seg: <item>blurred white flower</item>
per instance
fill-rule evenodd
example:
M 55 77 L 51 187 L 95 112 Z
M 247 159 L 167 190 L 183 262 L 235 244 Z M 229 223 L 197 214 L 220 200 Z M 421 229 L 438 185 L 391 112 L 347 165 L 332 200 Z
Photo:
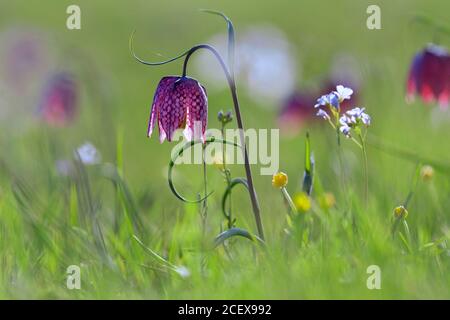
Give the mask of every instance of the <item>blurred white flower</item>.
M 182 278 L 187 278 L 191 275 L 190 270 L 183 266 L 176 266 L 175 268 L 174 266 L 174 271 L 179 274 Z
M 88 142 L 86 142 L 77 149 L 76 152 L 82 163 L 86 165 L 93 165 L 97 164 L 101 162 L 101 155 L 99 152 L 92 143 Z
M 334 56 L 332 63 L 330 79 L 331 83 L 340 83 L 346 86 L 351 86 L 353 89 L 358 91 L 362 82 L 362 78 L 361 69 L 359 64 L 355 57 L 349 54 L 345 53 L 339 53 Z
M 72 162 L 68 160 L 64 159 L 60 159 L 55 162 L 55 166 L 57 173 L 61 176 L 66 176 L 64 177 L 70 176 L 73 172 L 74 170 Z
M 45 33 L 34 29 L 30 29 L 23 27 L 11 27 L 0 33 L 0 41 L 2 45 L 0 48 L 0 74 L 5 76 L 5 82 L 11 90 L 23 94 L 23 90 L 27 88 L 34 83 L 47 72 L 50 67 L 50 62 L 53 58 L 49 49 L 51 45 Z
M 2 127 L 7 128 L 8 134 L 20 134 L 26 131 L 33 123 L 32 121 L 35 115 L 36 103 L 36 99 L 42 83 L 42 79 L 46 77 L 51 67 L 51 61 L 54 60 L 52 52 L 49 48 L 55 47 L 51 45 L 46 33 L 34 28 L 29 28 L 20 26 L 7 28 L 0 32 L 0 121 Z
M 236 37 L 235 60 L 235 74 L 239 85 L 243 86 L 250 98 L 264 106 L 279 107 L 281 101 L 291 94 L 295 88 L 299 71 L 296 56 L 292 46 L 282 31 L 270 25 L 263 26 L 250 26 Z M 226 80 L 218 63 L 209 52 L 204 51 L 200 54 L 195 62 L 196 69 L 202 77 L 210 81 L 212 86 L 221 89 L 227 85 Z M 227 34 L 218 34 L 207 41 L 219 50 L 227 60 Z

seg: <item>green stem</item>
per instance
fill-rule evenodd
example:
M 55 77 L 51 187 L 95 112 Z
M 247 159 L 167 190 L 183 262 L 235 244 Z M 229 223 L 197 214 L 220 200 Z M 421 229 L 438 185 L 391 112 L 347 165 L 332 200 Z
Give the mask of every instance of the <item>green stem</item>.
M 288 203 L 290 207 L 292 215 L 293 213 L 294 215 L 297 211 L 296 207 L 286 188 L 284 187 L 282 187 L 281 190 L 284 197 Z
M 361 142 L 361 147 L 363 155 L 364 166 L 365 194 L 365 201 L 366 207 L 368 204 L 369 187 L 368 176 L 368 165 L 367 154 L 366 145 L 364 139 L 360 133 L 359 135 L 358 135 Z
M 344 194 L 344 196 L 347 200 L 347 195 L 348 195 L 347 191 L 346 182 L 346 178 L 344 165 L 342 157 L 342 148 L 340 143 L 340 139 L 338 137 L 337 151 L 339 164 L 340 170 L 340 178 L 342 186 L 342 190 Z
M 231 178 L 230 171 L 227 169 L 226 164 L 226 157 L 225 142 L 222 146 L 222 154 L 223 170 L 225 175 L 227 186 L 227 188 L 229 188 L 231 183 Z M 229 201 L 228 199 L 229 203 L 228 227 L 229 229 L 233 227 L 232 206 L 231 190 L 230 189 Z M 225 130 L 225 125 L 226 124 L 222 123 L 221 132 L 223 141 L 224 139 L 225 141 L 225 135 L 224 128 Z
M 222 68 L 228 83 L 232 97 L 237 124 L 240 135 L 240 142 L 242 149 L 244 160 L 244 166 L 246 174 L 246 177 L 248 184 L 249 195 L 251 200 L 253 212 L 259 236 L 264 241 L 264 233 L 260 211 L 260 208 L 256 193 L 254 186 L 253 180 L 244 133 L 244 128 L 240 110 L 240 108 L 235 80 L 221 56 L 214 47 L 207 44 L 201 44 L 191 48 L 186 55 L 183 66 L 183 76 L 186 75 L 188 62 L 193 53 L 200 49 L 205 49 L 210 51 L 215 56 Z
M 338 111 L 334 111 L 331 106 L 330 109 L 330 113 L 331 111 L 334 116 L 335 124 L 333 124 L 330 120 L 330 123 L 335 131 L 336 131 L 337 145 L 338 149 L 337 151 L 340 170 L 340 178 L 342 186 L 342 190 L 347 201 L 348 203 L 348 196 L 346 184 L 346 180 L 344 164 L 343 162 L 342 155 L 341 143 L 340 130 L 339 118 L 340 114 L 340 105 L 337 110 Z
M 202 220 L 203 236 L 205 233 L 206 225 L 207 213 L 208 209 L 207 202 L 207 198 L 208 193 L 207 186 L 207 171 L 206 160 L 205 158 L 206 154 L 205 150 L 207 145 L 203 143 L 202 148 L 202 152 L 203 172 L 204 194 L 204 199 L 202 203 L 202 208 L 201 212 Z

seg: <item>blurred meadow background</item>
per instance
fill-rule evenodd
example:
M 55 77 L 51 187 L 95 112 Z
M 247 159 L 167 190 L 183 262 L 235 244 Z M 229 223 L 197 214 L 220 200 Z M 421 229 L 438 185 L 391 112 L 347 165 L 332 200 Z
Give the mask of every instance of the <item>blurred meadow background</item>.
M 425 103 L 418 97 L 410 105 L 405 102 L 407 76 L 414 55 L 432 41 L 449 48 L 450 35 L 413 21 L 420 14 L 449 29 L 450 2 L 444 0 L 352 1 L 180 1 L 17 1 L 1 1 L 0 11 L 0 299 L 36 298 L 203 299 L 397 299 L 450 298 L 450 252 L 447 246 L 450 233 L 450 112 L 432 103 Z M 272 186 L 272 177 L 260 175 L 258 164 L 252 167 L 266 235 L 266 245 L 263 249 L 244 238 L 232 238 L 226 247 L 211 248 L 214 239 L 224 228 L 220 197 L 225 189 L 224 177 L 216 166 L 208 166 L 208 189 L 216 191 L 208 200 L 208 218 L 203 231 L 198 205 L 181 203 L 168 189 L 167 170 L 174 142 L 160 144 L 156 133 L 149 139 L 146 134 L 152 100 L 158 82 L 164 75 L 181 75 L 182 60 L 158 67 L 143 66 L 131 58 L 128 41 L 134 29 L 136 54 L 148 61 L 163 61 L 199 43 L 213 43 L 225 54 L 226 24 L 218 17 L 199 12 L 202 7 L 222 11 L 234 22 L 240 71 L 236 78 L 245 128 L 280 128 L 280 170 L 289 176 L 287 189 L 293 197 L 300 191 L 305 164 L 305 134 L 309 132 L 315 163 L 313 209 L 306 213 L 309 233 L 304 238 L 286 234 L 286 205 L 279 190 Z M 347 189 L 341 187 L 335 134 L 324 121 L 311 114 L 316 98 L 342 83 L 355 90 L 353 105 L 363 106 L 373 119 L 368 131 L 369 199 L 367 207 L 363 200 L 363 165 L 359 149 L 343 138 Z M 209 105 L 208 126 L 218 128 L 217 111 L 232 109 L 232 101 L 222 73 L 206 53 L 198 53 L 191 60 L 187 73 L 207 88 Z M 420 165 L 431 165 L 435 171 L 431 178 L 420 175 L 408 208 L 409 241 L 391 234 L 394 208 L 403 204 L 413 184 L 415 173 Z M 181 193 L 191 199 L 203 191 L 202 165 L 176 165 L 174 180 Z M 72 108 L 62 123 L 42 110 L 53 81 L 62 81 Z M 244 189 L 232 194 L 236 225 L 257 234 L 249 199 Z M 81 7 L 81 30 L 66 29 L 66 8 L 73 3 Z M 368 30 L 366 8 L 371 4 L 380 5 L 382 30 Z M 68 290 L 66 268 L 72 264 L 81 267 L 81 290 Z M 369 290 L 366 284 L 370 264 L 381 268 L 381 290 Z M 89 151 L 84 165 L 73 154 L 81 145 Z M 243 166 L 231 165 L 232 176 L 244 176 Z

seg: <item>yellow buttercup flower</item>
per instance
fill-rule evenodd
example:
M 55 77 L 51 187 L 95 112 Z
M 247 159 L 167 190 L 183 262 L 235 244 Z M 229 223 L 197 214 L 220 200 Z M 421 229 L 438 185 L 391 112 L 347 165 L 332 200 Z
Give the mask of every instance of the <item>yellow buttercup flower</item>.
M 221 154 L 217 154 L 213 157 L 212 162 L 212 164 L 218 169 L 222 171 L 224 170 L 223 155 Z
M 299 212 L 306 212 L 310 210 L 311 208 L 311 202 L 310 198 L 306 193 L 302 192 L 297 194 L 296 194 L 293 200 L 295 206 Z
M 336 205 L 336 200 L 332 192 L 325 192 L 319 199 L 320 206 L 324 209 L 328 209 L 334 207 L 335 203 Z
M 282 172 L 279 172 L 275 174 L 274 173 L 272 181 L 272 185 L 277 188 L 282 188 L 286 186 L 288 182 L 288 175 Z

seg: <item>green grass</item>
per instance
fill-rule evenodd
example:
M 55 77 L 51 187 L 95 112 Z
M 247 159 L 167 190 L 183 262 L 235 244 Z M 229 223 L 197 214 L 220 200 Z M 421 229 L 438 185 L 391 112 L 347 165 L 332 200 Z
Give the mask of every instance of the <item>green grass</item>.
M 7 3 L 0 13 L 0 30 L 23 24 L 46 31 L 54 40 L 55 64 L 65 63 L 83 79 L 81 113 L 77 122 L 69 128 L 51 129 L 36 125 L 26 126 L 21 118 L 11 125 L 0 121 L 0 298 L 189 299 L 309 299 L 314 298 L 399 299 L 450 298 L 450 252 L 447 248 L 450 222 L 450 182 L 448 168 L 435 166 L 435 175 L 430 182 L 420 181 L 408 208 L 408 222 L 411 233 L 410 251 L 398 237 L 391 238 L 393 208 L 402 204 L 410 190 L 419 158 L 450 165 L 450 121 L 435 125 L 431 119 L 432 109 L 419 101 L 410 106 L 404 103 L 405 78 L 412 55 L 433 38 L 432 31 L 409 23 L 414 14 L 421 13 L 445 23 L 450 5 L 447 1 L 379 1 L 382 12 L 382 31 L 369 31 L 365 27 L 367 1 L 341 1 L 330 8 L 329 2 L 307 1 L 215 1 L 213 9 L 224 11 L 234 22 L 237 34 L 247 25 L 270 22 L 283 30 L 298 51 L 303 69 L 299 87 L 306 86 L 328 71 L 334 53 L 345 52 L 353 54 L 361 64 L 364 82 L 360 99 L 374 120 L 369 133 L 384 143 L 412 151 L 416 155 L 398 156 L 368 144 L 369 180 L 369 204 L 365 207 L 363 172 L 360 151 L 349 141 L 342 141 L 347 170 L 347 192 L 343 192 L 340 183 L 334 133 L 326 126 L 310 124 L 296 137 L 282 137 L 280 144 L 280 169 L 289 175 L 288 191 L 292 194 L 300 190 L 304 166 L 305 132 L 309 131 L 316 162 L 313 198 L 317 200 L 323 192 L 333 192 L 337 206 L 327 211 L 318 209 L 304 218 L 311 223 L 309 240 L 306 244 L 294 231 L 290 238 L 285 233 L 287 211 L 280 192 L 271 186 L 271 177 L 258 175 L 258 166 L 253 167 L 266 235 L 266 248 L 260 248 L 244 238 L 233 238 L 228 249 L 232 260 L 222 247 L 213 249 L 212 244 L 224 222 L 221 210 L 221 195 L 225 189 L 224 179 L 215 167 L 208 168 L 209 189 L 217 191 L 210 197 L 206 229 L 203 237 L 198 205 L 181 203 L 171 193 L 165 176 L 173 145 L 145 138 L 150 102 L 160 76 L 181 72 L 181 62 L 152 69 L 135 63 L 128 51 L 128 36 L 137 28 L 136 48 L 147 59 L 159 59 L 157 52 L 169 57 L 226 29 L 223 20 L 197 12 L 197 8 L 211 8 L 211 1 L 139 1 L 117 2 L 81 0 L 82 31 L 65 30 L 65 10 L 70 1 L 16 1 Z M 53 163 L 58 159 L 71 157 L 74 149 L 87 140 L 96 144 L 108 166 L 78 167 L 74 179 L 57 176 Z M 240 89 L 243 118 L 247 128 L 276 128 L 276 112 L 257 105 Z M 201 166 L 188 165 L 175 167 L 177 188 L 191 199 L 202 190 Z M 233 192 L 233 206 L 238 226 L 256 233 L 249 197 L 243 192 Z M 218 110 L 231 107 L 231 97 L 224 91 L 210 93 L 209 126 L 217 128 L 215 116 Z M 81 266 L 81 290 L 67 290 L 66 270 L 69 265 Z M 381 290 L 367 290 L 368 265 L 378 265 L 382 271 Z M 91 61 L 89 67 L 69 54 L 81 51 Z M 184 278 L 174 271 L 175 265 L 189 268 L 190 277 Z M 232 166 L 232 176 L 244 176 L 243 167 Z M 441 38 L 441 43 L 448 47 L 450 38 Z M 439 245 L 423 246 L 439 239 Z M 171 264 L 161 261 L 155 252 Z

